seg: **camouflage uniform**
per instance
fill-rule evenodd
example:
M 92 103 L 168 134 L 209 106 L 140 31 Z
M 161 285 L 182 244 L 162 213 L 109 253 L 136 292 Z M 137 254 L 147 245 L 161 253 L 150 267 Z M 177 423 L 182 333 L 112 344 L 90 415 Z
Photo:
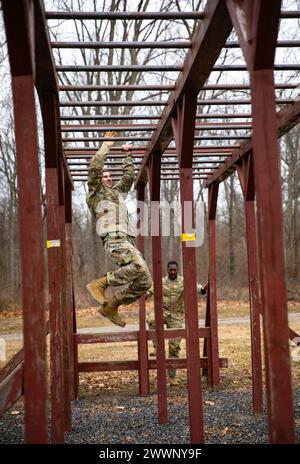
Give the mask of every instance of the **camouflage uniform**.
M 162 279 L 163 301 L 163 312 L 164 322 L 168 328 L 182 328 L 184 317 L 184 303 L 183 299 L 184 295 L 184 284 L 183 277 L 178 274 L 176 280 L 171 280 L 168 275 Z M 180 351 L 180 339 L 169 339 L 169 357 L 178 358 Z M 155 329 L 155 318 L 154 315 L 148 318 L 148 324 L 150 329 Z M 168 373 L 170 378 L 174 378 L 176 374 L 176 369 L 169 369 Z M 202 285 L 197 284 L 197 291 L 202 294 L 206 293 Z M 147 293 L 149 296 L 153 294 L 153 285 Z M 155 343 L 152 344 L 156 347 Z
M 116 292 L 115 296 L 120 304 L 129 304 L 133 302 L 141 296 L 150 288 L 152 281 L 150 273 L 146 263 L 140 252 L 136 248 L 133 244 L 133 240 L 129 233 L 129 224 L 128 211 L 124 199 L 131 187 L 134 179 L 134 167 L 132 158 L 126 156 L 123 161 L 123 175 L 121 180 L 112 187 L 105 186 L 102 182 L 102 174 L 104 170 L 104 166 L 109 149 L 104 143 L 102 146 L 91 160 L 88 172 L 88 187 L 87 204 L 96 217 L 96 226 L 97 232 L 103 240 L 104 247 L 106 251 L 118 267 L 118 269 L 107 273 L 108 286 L 116 286 L 128 284 L 121 290 Z

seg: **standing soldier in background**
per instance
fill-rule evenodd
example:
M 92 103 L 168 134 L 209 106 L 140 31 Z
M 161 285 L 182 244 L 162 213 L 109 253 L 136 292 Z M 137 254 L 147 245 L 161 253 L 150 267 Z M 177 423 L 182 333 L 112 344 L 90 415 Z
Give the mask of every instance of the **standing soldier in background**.
M 131 150 L 131 146 L 126 144 L 121 147 L 127 154 L 123 161 L 123 175 L 120 181 L 113 186 L 109 171 L 104 168 L 107 154 L 114 142 L 108 141 L 104 143 L 91 160 L 88 172 L 88 188 L 87 203 L 96 218 L 96 229 L 102 240 L 105 250 L 119 268 L 115 271 L 109 272 L 98 279 L 94 280 L 87 285 L 88 290 L 95 300 L 100 303 L 99 312 L 117 325 L 123 327 L 127 324 L 118 313 L 119 305 L 127 305 L 135 301 L 144 294 L 151 287 L 152 279 L 146 263 L 141 254 L 133 244 L 129 229 L 129 220 L 127 207 L 124 200 L 133 183 L 134 177 L 134 167 L 132 158 L 128 156 Z M 120 286 L 125 284 L 125 287 L 115 293 L 113 297 L 107 301 L 104 292 L 108 286 Z M 111 138 L 115 136 L 115 132 L 106 132 L 105 137 Z
M 183 299 L 184 295 L 184 286 L 183 277 L 178 274 L 178 263 L 175 261 L 170 261 L 167 266 L 168 275 L 162 279 L 163 301 L 163 312 L 164 322 L 168 328 L 183 328 L 184 308 L 184 303 Z M 179 358 L 181 339 L 169 339 L 169 358 Z M 176 385 L 175 375 L 176 377 L 176 369 L 173 368 L 168 370 L 169 381 L 170 385 Z M 202 295 L 206 294 L 208 283 L 203 286 L 198 284 L 197 289 L 198 293 Z M 153 316 L 148 318 L 148 324 L 150 329 L 155 329 L 155 318 Z M 150 356 L 156 356 L 156 343 L 153 341 L 154 349 L 150 354 Z M 146 296 L 149 297 L 153 295 L 153 286 L 151 289 L 147 291 Z

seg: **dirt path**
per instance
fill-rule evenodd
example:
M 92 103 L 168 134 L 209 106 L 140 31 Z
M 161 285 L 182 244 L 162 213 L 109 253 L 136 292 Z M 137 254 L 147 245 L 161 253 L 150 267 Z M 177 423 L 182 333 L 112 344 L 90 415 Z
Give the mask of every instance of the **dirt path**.
M 79 328 L 78 333 L 86 334 L 93 333 L 105 333 L 122 331 L 123 329 L 114 325 L 109 326 L 91 327 L 83 328 Z M 222 318 L 218 320 L 219 325 L 245 325 L 249 324 L 249 316 L 243 317 L 236 317 Z M 6 341 L 18 341 L 22 340 L 23 336 L 21 332 L 17 333 L 1 334 L 0 335 Z M 290 313 L 289 317 L 290 324 L 291 322 L 300 321 L 300 313 Z M 138 330 L 138 324 L 127 324 L 125 330 L 128 331 L 134 331 Z M 204 320 L 199 320 L 200 326 L 204 326 Z

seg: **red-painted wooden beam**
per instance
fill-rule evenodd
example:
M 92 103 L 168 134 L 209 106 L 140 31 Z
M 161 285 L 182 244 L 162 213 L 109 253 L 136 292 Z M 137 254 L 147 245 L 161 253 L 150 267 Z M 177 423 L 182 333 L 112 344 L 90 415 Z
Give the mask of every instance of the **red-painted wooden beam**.
M 150 392 L 149 376 L 148 361 L 148 345 L 147 341 L 146 318 L 146 313 L 145 296 L 139 299 L 139 321 L 138 344 L 139 377 L 139 392 L 141 396 L 147 396 Z M 140 184 L 137 189 L 137 201 L 141 203 L 138 206 L 138 221 L 137 228 L 140 232 L 137 238 L 138 249 L 144 257 L 145 250 L 143 230 L 144 225 L 143 208 L 145 197 L 145 185 Z
M 276 117 L 274 71 L 274 62 L 276 43 L 279 25 L 281 0 L 273 0 L 271 10 L 268 3 L 261 0 L 246 0 L 242 3 L 236 0 L 228 0 L 227 5 L 247 63 L 250 74 L 253 124 L 253 160 L 256 195 L 260 285 L 263 317 L 266 376 L 269 428 L 269 438 L 271 443 L 295 443 L 295 432 L 291 372 L 290 363 L 289 342 L 284 256 L 281 184 L 279 165 L 278 132 L 278 122 Z
M 251 154 L 243 158 L 242 163 L 237 166 L 241 186 L 245 203 L 246 226 L 247 246 L 248 270 L 250 313 L 251 345 L 252 377 L 252 396 L 253 410 L 254 414 L 263 414 L 263 393 L 262 370 L 261 340 L 260 323 L 260 319 L 261 305 L 259 295 L 259 283 L 256 228 L 255 208 L 254 203 L 255 196 L 254 183 L 254 177 L 252 157 Z
M 150 175 L 150 198 L 152 203 L 151 212 L 151 228 L 155 224 L 157 229 L 152 231 L 152 260 L 153 264 L 154 310 L 156 327 L 157 353 L 157 386 L 158 400 L 159 422 L 163 424 L 168 422 L 167 386 L 164 335 L 163 300 L 162 277 L 162 261 L 161 238 L 161 224 L 159 204 L 160 199 L 161 175 L 161 160 L 159 156 L 151 160 Z
M 39 164 L 36 112 L 34 88 L 35 84 L 35 60 L 33 36 L 34 26 L 34 3 L 29 0 L 18 1 L 6 0 L 2 3 L 12 77 L 12 83 L 17 161 L 19 211 L 21 251 L 22 295 L 24 346 L 25 432 L 25 442 L 30 443 L 47 443 L 48 439 L 47 396 L 46 348 L 45 331 L 45 279 L 44 254 L 45 244 L 43 234 L 42 209 Z

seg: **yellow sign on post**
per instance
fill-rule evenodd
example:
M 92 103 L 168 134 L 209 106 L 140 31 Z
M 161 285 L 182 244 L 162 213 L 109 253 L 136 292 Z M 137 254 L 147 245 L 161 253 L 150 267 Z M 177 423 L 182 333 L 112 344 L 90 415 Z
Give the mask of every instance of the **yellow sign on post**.
M 182 233 L 182 242 L 191 241 L 195 241 L 196 239 L 196 234 L 194 233 Z
M 49 248 L 56 247 L 60 247 L 60 240 L 58 239 L 56 240 L 47 240 L 46 245 L 47 243 L 47 249 Z

